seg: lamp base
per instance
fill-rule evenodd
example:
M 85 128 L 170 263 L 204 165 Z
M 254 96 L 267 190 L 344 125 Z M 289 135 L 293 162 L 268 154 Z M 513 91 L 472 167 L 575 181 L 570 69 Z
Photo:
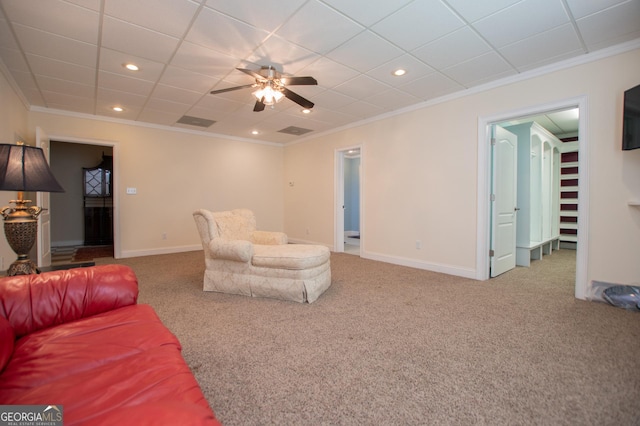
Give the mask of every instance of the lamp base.
M 17 260 L 12 263 L 9 267 L 7 271 L 7 276 L 24 275 L 35 274 L 39 274 L 40 270 L 37 268 L 36 264 L 29 259 L 24 260 Z

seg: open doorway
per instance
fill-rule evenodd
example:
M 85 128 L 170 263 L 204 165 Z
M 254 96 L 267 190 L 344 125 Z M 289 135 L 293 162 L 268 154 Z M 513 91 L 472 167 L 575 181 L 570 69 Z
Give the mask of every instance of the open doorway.
M 335 251 L 358 255 L 360 255 L 362 238 L 361 229 L 361 148 L 357 147 L 350 148 L 336 151 L 336 201 L 335 205 L 336 223 Z
M 65 189 L 64 193 L 52 194 L 51 201 L 51 229 L 52 265 L 89 261 L 99 257 L 118 257 L 119 251 L 117 229 L 118 206 L 116 200 L 115 144 L 104 142 L 70 141 L 65 138 L 51 136 L 51 167 Z M 101 176 L 103 181 L 101 186 L 96 184 Z M 95 193 L 99 188 L 104 194 Z M 89 176 L 91 181 L 86 182 Z
M 557 233 L 561 233 L 560 227 L 565 227 L 563 236 L 553 240 L 553 245 L 540 245 L 540 256 L 560 247 L 560 238 L 566 240 L 564 248 L 576 250 L 576 269 L 575 294 L 577 298 L 585 299 L 588 286 L 586 281 L 587 235 L 588 230 L 586 226 L 588 213 L 587 168 L 587 141 L 585 127 L 586 99 L 579 98 L 545 106 L 503 114 L 499 116 L 479 118 L 479 149 L 478 190 L 479 194 L 478 253 L 478 279 L 487 280 L 491 275 L 492 258 L 496 253 L 494 247 L 497 225 L 493 208 L 495 202 L 494 185 L 494 161 L 492 141 L 496 127 L 506 128 L 532 122 L 540 122 L 541 127 L 550 127 L 549 132 L 557 135 L 558 139 L 562 140 L 561 146 L 555 154 L 552 148 L 548 153 L 549 162 L 556 155 L 558 166 L 557 174 L 550 174 L 548 179 L 557 179 L 558 193 L 547 199 L 557 201 L 557 206 L 551 201 L 536 207 L 542 209 L 557 210 Z M 553 127 L 553 119 L 559 123 L 565 120 L 571 121 L 570 115 L 575 115 L 576 125 L 565 124 Z M 525 156 L 537 155 L 537 151 L 526 148 Z M 512 209 L 517 221 L 520 206 L 516 205 Z M 572 193 L 562 194 L 560 189 L 568 186 Z M 561 158 L 570 151 L 578 155 Z M 570 204 L 571 213 L 562 209 Z M 538 259 L 537 254 L 533 254 L 529 259 Z M 566 168 L 562 164 L 562 159 L 567 161 Z M 531 215 L 533 211 L 529 210 L 524 215 Z M 561 216 L 565 221 L 569 223 L 560 223 Z M 562 184 L 566 175 L 566 185 Z M 548 228 L 553 231 L 553 223 Z M 541 159 L 545 153 L 541 151 Z M 530 210 L 531 206 L 523 206 Z

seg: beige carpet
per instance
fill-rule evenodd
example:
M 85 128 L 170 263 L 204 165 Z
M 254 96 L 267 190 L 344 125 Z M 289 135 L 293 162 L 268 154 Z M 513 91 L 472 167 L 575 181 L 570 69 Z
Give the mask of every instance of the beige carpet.
M 481 282 L 368 260 L 346 254 L 332 254 L 333 285 L 313 305 L 201 292 L 204 264 L 202 251 L 119 260 L 133 267 L 140 280 L 140 303 L 150 303 L 183 344 L 183 352 L 216 415 L 226 425 L 640 425 L 640 314 L 600 303 L 580 301 L 572 297 L 576 253 L 563 249 L 526 268 L 518 268 L 490 281 Z

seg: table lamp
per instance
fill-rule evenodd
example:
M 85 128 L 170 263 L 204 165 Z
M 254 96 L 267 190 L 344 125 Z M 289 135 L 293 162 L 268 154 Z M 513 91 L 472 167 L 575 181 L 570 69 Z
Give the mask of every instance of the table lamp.
M 38 267 L 29 259 L 29 252 L 35 243 L 37 235 L 37 219 L 43 208 L 28 205 L 32 200 L 24 200 L 24 192 L 64 192 L 64 190 L 56 180 L 51 171 L 42 149 L 18 143 L 18 145 L 0 144 L 0 190 L 7 191 L 18 191 L 16 200 L 10 200 L 16 207 L 6 206 L 0 209 L 0 213 L 4 218 L 4 230 L 9 244 L 18 257 L 10 266 L 7 271 L 8 276 L 39 273 Z

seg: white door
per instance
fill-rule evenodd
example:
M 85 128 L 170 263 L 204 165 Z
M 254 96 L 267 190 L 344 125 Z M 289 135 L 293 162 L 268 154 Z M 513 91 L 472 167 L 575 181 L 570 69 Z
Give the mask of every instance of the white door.
M 51 265 L 50 219 L 50 194 L 47 192 L 37 192 L 36 201 L 36 205 L 42 207 L 42 211 L 39 216 L 37 230 L 38 237 L 37 246 L 37 267 L 45 267 Z M 47 161 L 49 161 L 50 151 L 50 139 L 41 128 L 36 127 L 36 146 L 42 148 Z
M 517 137 L 512 133 L 499 126 L 494 126 L 493 132 L 495 143 L 492 143 L 492 184 L 491 221 L 491 251 L 493 255 L 490 258 L 490 276 L 494 277 L 514 268 L 516 263 L 517 177 Z

